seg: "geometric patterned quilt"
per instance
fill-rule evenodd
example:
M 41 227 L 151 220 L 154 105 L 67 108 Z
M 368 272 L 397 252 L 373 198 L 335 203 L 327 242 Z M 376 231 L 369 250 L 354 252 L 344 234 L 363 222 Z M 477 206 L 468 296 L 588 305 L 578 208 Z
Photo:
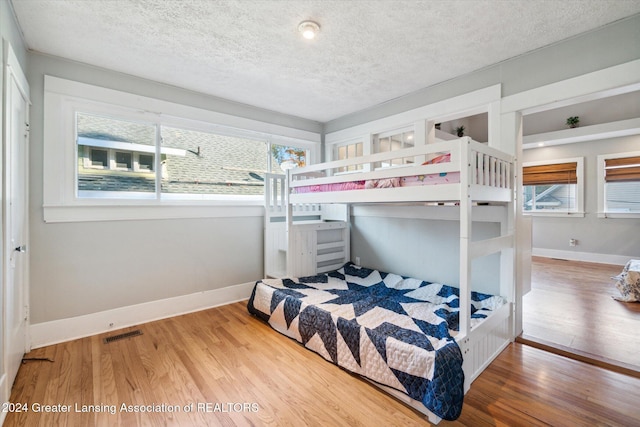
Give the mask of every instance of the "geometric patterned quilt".
M 459 293 L 457 288 L 373 270 L 347 263 L 339 270 L 314 276 L 288 279 L 265 279 L 257 282 L 248 303 L 248 311 L 267 322 L 277 331 L 301 343 L 327 360 L 345 369 L 402 392 L 422 403 L 432 412 L 443 419 L 455 420 L 461 412 L 464 393 L 464 374 L 462 368 L 462 354 L 454 338 L 458 329 Z M 502 297 L 472 292 L 471 325 L 473 326 L 505 302 Z

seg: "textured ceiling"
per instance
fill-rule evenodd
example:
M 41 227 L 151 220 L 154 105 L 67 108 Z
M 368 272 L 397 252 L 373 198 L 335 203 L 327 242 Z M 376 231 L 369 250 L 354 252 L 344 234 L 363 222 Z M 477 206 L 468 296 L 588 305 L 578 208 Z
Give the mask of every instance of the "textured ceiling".
M 398 1 L 160 0 L 11 0 L 29 49 L 145 78 L 263 108 L 323 122 L 382 103 L 417 90 L 482 68 L 640 12 L 640 0 L 497 0 Z M 316 20 L 323 27 L 317 39 L 311 42 L 298 37 L 297 24 L 305 19 Z

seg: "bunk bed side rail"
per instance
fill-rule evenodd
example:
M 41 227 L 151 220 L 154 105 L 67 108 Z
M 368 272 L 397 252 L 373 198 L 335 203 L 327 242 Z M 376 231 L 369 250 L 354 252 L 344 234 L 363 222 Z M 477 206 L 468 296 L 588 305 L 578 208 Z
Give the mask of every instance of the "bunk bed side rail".
M 292 190 L 298 187 L 391 178 L 459 172 L 470 166 L 469 184 L 502 189 L 511 189 L 512 185 L 513 156 L 486 145 L 472 141 L 468 136 L 456 140 L 443 142 L 405 149 L 342 160 L 312 165 L 291 171 L 289 186 Z M 386 163 L 391 164 L 393 160 L 411 158 L 431 158 L 443 153 L 450 154 L 450 161 L 430 164 L 406 165 L 391 166 L 375 169 L 374 165 L 378 163 Z M 336 172 L 341 170 L 350 170 L 347 172 Z M 465 165 L 461 164 L 465 157 Z
M 382 153 L 377 153 L 365 156 L 315 164 L 292 170 L 290 175 L 295 176 L 309 174 L 311 177 L 313 172 L 352 167 L 356 167 L 363 164 L 374 163 L 392 160 L 400 158 L 422 156 L 428 154 L 436 154 L 450 152 L 452 153 L 451 163 L 459 163 L 459 154 L 454 159 L 454 152 L 460 150 L 461 144 L 465 144 L 470 138 L 464 137 L 456 140 L 441 142 Z
M 286 183 L 287 179 L 286 175 L 280 174 L 273 174 L 267 173 L 265 176 L 265 220 L 267 223 L 271 222 L 271 218 L 282 218 L 286 217 L 287 205 L 286 195 L 287 189 Z M 321 205 L 317 203 L 301 203 L 292 205 L 292 212 L 294 216 L 310 216 L 319 217 L 322 213 Z
M 472 168 L 472 173 L 470 174 L 471 184 L 491 187 L 511 189 L 512 185 L 511 174 L 514 160 L 512 156 L 488 146 L 471 141 L 469 142 L 469 162 Z

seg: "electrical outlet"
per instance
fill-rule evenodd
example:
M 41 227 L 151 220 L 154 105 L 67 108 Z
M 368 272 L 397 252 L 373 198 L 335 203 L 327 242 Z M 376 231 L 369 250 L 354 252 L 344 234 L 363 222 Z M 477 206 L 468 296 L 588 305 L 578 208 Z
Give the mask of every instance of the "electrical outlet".
M 572 238 L 572 239 L 569 240 L 569 244 L 572 248 L 573 247 L 577 245 L 577 240 Z
M 360 266 L 360 257 L 355 257 L 355 264 L 359 266 Z

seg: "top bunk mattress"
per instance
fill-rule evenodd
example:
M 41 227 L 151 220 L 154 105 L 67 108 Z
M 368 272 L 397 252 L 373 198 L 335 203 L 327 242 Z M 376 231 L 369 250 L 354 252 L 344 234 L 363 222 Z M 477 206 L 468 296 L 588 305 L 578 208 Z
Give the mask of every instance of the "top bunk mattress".
M 314 276 L 290 279 L 267 279 L 257 282 L 248 304 L 249 312 L 268 322 L 274 329 L 296 340 L 334 364 L 384 385 L 396 389 L 421 402 L 432 412 L 443 419 L 454 420 L 460 415 L 464 393 L 464 374 L 462 368 L 462 355 L 455 339 L 458 329 L 459 293 L 457 288 L 360 267 L 348 262 L 339 270 Z M 471 327 L 475 326 L 506 302 L 502 297 L 472 292 Z
M 425 174 L 397 177 L 363 180 L 349 181 L 325 184 L 301 186 L 292 188 L 292 193 L 295 194 L 325 192 L 383 188 L 405 187 L 416 186 L 460 183 L 460 172 L 443 172 L 441 173 Z M 444 154 L 422 164 L 424 165 L 431 164 L 447 163 L 450 162 L 450 154 Z
M 443 173 L 409 176 L 398 178 L 391 178 L 353 181 L 325 184 L 302 186 L 293 188 L 292 193 L 296 194 L 326 192 L 355 190 L 381 188 L 387 188 L 417 186 L 460 183 L 460 172 L 445 172 Z

